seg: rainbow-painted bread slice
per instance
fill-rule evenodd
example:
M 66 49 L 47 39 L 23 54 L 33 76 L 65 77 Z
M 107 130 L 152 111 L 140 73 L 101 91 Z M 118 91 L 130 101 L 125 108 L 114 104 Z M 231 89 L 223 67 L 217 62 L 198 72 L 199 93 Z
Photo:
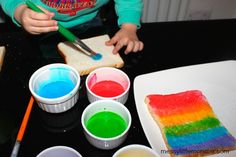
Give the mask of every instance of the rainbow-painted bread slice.
M 228 151 L 236 149 L 236 140 L 223 125 L 214 113 L 208 101 L 201 91 L 197 90 L 191 90 L 178 93 L 165 95 L 154 94 L 150 94 L 145 97 L 145 101 L 152 116 L 160 128 L 165 142 L 168 149 L 168 153 L 172 156 L 205 156 L 211 154 L 223 153 L 221 151 Z

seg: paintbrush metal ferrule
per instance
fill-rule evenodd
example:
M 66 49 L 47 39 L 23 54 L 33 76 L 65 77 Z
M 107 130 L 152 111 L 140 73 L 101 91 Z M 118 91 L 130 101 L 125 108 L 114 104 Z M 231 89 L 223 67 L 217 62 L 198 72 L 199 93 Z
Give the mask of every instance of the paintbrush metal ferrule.
M 17 157 L 20 146 L 21 141 L 20 143 L 20 141 L 16 141 L 14 145 L 13 150 L 11 154 L 11 157 Z
M 75 43 L 76 43 L 82 48 L 92 55 L 96 55 L 98 53 L 96 53 L 85 44 L 78 38 L 75 39 Z
M 89 56 L 94 60 L 99 60 L 103 57 L 102 56 L 101 54 L 95 52 L 91 49 L 78 38 L 74 41 L 76 42 L 73 42 L 74 45 L 81 49 L 81 52 Z

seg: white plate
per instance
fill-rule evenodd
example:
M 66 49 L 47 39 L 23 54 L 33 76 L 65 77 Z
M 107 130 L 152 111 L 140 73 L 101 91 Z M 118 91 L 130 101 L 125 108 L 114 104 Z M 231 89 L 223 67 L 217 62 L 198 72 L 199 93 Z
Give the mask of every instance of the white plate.
M 134 80 L 134 95 L 136 106 L 140 120 L 146 136 L 152 148 L 161 156 L 169 156 L 169 154 L 161 153 L 161 150 L 167 150 L 159 128 L 149 113 L 147 107 L 144 102 L 145 96 L 149 94 L 170 94 L 179 92 L 183 91 L 196 89 L 202 91 L 205 96 L 206 96 L 218 118 L 233 136 L 236 137 L 236 125 L 235 121 L 236 113 L 236 60 L 227 60 L 229 61 L 224 61 L 202 64 L 188 66 L 165 70 L 137 76 Z M 223 156 L 232 157 L 236 157 L 236 151 L 231 151 L 231 152 L 223 154 Z M 222 154 L 212 155 L 215 156 L 222 156 Z

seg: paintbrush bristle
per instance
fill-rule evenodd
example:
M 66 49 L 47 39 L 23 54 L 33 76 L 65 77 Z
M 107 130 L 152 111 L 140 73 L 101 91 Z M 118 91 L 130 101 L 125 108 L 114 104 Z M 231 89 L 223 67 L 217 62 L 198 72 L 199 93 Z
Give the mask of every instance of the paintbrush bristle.
M 100 60 L 102 57 L 103 56 L 99 53 L 95 53 L 97 54 L 92 55 L 92 58 L 95 60 Z

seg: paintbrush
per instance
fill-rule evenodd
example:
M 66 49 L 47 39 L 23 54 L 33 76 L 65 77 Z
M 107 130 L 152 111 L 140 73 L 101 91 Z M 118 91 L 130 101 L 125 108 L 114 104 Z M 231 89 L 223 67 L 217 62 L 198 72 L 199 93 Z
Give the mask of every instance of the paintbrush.
M 87 55 L 88 56 L 92 57 L 95 60 L 100 60 L 102 57 L 102 55 L 98 53 L 97 53 L 90 48 L 77 37 L 70 31 L 64 27 L 58 22 L 58 30 L 66 39 L 74 44 L 74 45 L 82 50 L 81 52 Z M 43 10 L 42 10 L 39 8 L 32 2 L 28 0 L 26 1 L 26 5 L 33 10 L 40 13 L 44 13 Z
M 11 157 L 17 157 L 20 146 L 25 130 L 28 123 L 28 121 L 32 108 L 34 102 L 34 98 L 31 96 L 30 100 L 27 107 L 24 117 L 19 130 L 17 136 L 16 141 L 11 154 Z

